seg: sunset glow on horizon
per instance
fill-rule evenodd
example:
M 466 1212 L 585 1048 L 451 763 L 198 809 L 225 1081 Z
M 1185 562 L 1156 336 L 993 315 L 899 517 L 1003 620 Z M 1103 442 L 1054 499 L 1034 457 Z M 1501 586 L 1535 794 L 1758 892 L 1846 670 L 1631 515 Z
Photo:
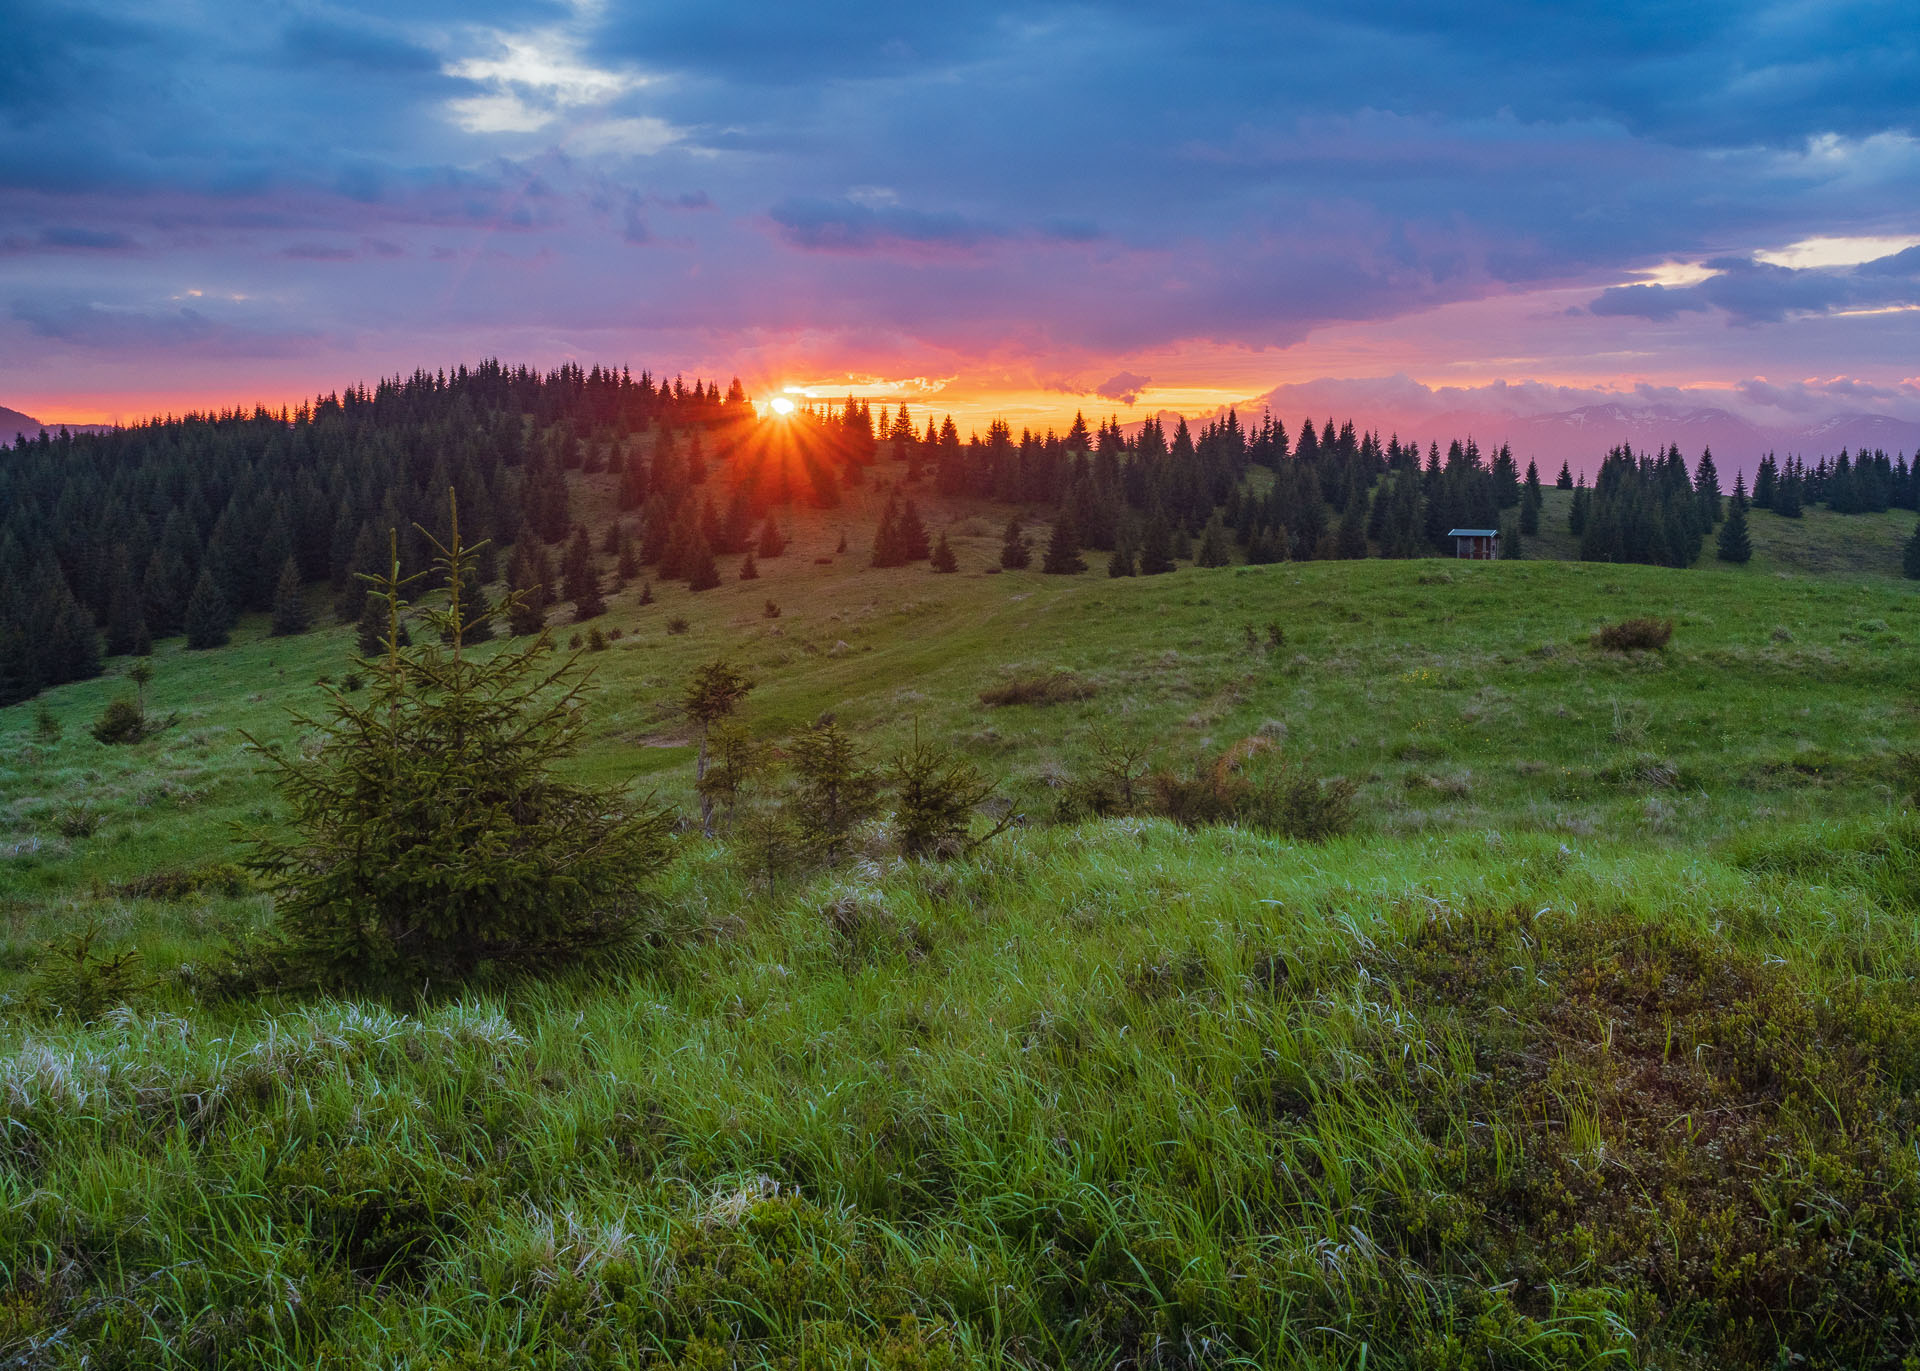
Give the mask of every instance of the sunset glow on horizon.
M 1484 427 L 1597 405 L 1714 409 L 1771 436 L 1864 417 L 1920 435 L 1920 178 L 1911 81 L 1895 92 L 1860 51 L 1905 32 L 1856 3 L 1753 14 L 1632 5 L 1601 16 L 1545 10 L 1521 24 L 1373 5 L 1336 24 L 1306 6 L 1232 6 L 1173 26 L 1134 10 L 1052 11 L 973 5 L 931 13 L 790 12 L 739 0 L 692 15 L 562 1 L 411 16 L 346 0 L 321 14 L 151 12 L 114 0 L 83 0 L 87 19 L 31 0 L 0 21 L 17 59 L 13 111 L 0 126 L 0 404 L 46 422 L 121 423 L 165 413 L 295 405 L 352 384 L 479 361 L 624 366 L 825 402 L 850 395 L 963 427 L 1063 428 L 1076 412 L 1131 423 L 1153 412 L 1336 411 L 1388 430 L 1459 414 Z M 755 39 L 715 45 L 716 26 Z M 162 60 L 174 83 L 140 79 Z

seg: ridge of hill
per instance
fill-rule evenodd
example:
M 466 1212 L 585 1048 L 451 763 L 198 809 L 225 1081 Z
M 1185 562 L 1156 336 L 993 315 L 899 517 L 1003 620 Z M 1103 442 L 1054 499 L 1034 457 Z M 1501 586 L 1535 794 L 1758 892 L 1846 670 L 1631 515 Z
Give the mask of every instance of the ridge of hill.
M 113 425 L 48 423 L 6 406 L 0 406 L 0 443 L 11 445 L 19 435 L 31 440 L 37 438 L 42 431 L 57 433 L 63 429 L 72 434 L 102 434 L 114 431 Z

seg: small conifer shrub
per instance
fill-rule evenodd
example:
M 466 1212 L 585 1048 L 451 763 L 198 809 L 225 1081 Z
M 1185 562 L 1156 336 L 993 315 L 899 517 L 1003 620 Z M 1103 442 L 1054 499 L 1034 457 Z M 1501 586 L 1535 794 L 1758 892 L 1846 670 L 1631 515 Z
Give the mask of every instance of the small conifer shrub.
M 1000 566 L 1006 570 L 1017 570 L 1027 568 L 1031 562 L 1031 547 L 1017 518 L 1010 518 L 1004 531 L 1000 556 Z
M 89 729 L 92 736 L 102 744 L 113 745 L 138 743 L 170 726 L 173 721 L 171 716 L 163 720 L 149 715 L 136 700 L 118 696 L 108 704 Z
M 46 1017 L 66 1019 L 83 1025 L 96 1022 L 110 1011 L 133 1002 L 151 988 L 152 982 L 140 972 L 140 952 L 133 950 L 110 952 L 99 946 L 101 931 L 96 923 L 83 930 L 48 943 L 25 995 L 28 1009 Z
M 698 668 L 682 692 L 681 706 L 697 731 L 696 788 L 701 797 L 703 835 L 711 838 L 714 833 L 714 812 L 716 801 L 729 799 L 736 786 L 732 777 L 721 784 L 726 796 L 716 795 L 714 786 L 709 784 L 710 756 L 717 729 L 731 719 L 754 684 L 726 660 L 716 659 Z M 744 746 L 744 740 L 728 737 L 728 745 L 737 751 Z
M 483 657 L 465 651 L 468 606 L 460 593 L 473 550 L 460 542 L 456 507 L 446 545 L 423 531 L 436 552 L 436 578 L 451 588 L 447 607 L 423 613 L 449 644 L 403 649 L 396 640 L 405 585 L 395 547 L 372 595 L 388 614 L 385 654 L 358 662 L 372 683 L 364 703 L 336 694 L 326 717 L 294 716 L 321 739 L 317 749 L 289 752 L 248 739 L 265 756 L 288 815 L 285 829 L 253 833 L 249 865 L 274 892 L 278 930 L 260 958 L 273 977 L 292 984 L 393 993 L 467 980 L 486 970 L 543 970 L 653 934 L 643 887 L 667 862 L 671 814 L 647 802 L 631 803 L 619 790 L 574 782 L 556 769 L 578 749 L 584 727 L 585 680 L 553 662 L 547 633 Z
M 906 857 L 949 859 L 963 855 L 1008 829 L 1016 821 L 1011 809 L 981 835 L 973 833 L 976 812 L 994 795 L 996 786 L 970 762 L 947 748 L 923 740 L 916 724 L 912 742 L 894 758 L 887 772 L 896 800 L 892 827 L 901 853 Z

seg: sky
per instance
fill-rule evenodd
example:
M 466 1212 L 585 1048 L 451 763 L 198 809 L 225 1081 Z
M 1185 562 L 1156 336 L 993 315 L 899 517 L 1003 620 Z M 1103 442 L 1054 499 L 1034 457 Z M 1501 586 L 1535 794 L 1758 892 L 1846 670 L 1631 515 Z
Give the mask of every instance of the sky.
M 1565 4 L 1054 3 L 531 0 L 246 0 L 9 0 L 0 10 L 0 403 L 52 421 L 111 422 L 195 408 L 287 402 L 381 376 L 495 356 L 545 367 L 569 360 L 743 381 L 758 399 L 790 386 L 1037 428 L 1072 416 L 1297 403 L 1397 416 L 1491 407 L 1539 412 L 1593 402 L 1714 404 L 1766 425 L 1847 412 L 1920 419 L 1920 6 L 1835 0 Z

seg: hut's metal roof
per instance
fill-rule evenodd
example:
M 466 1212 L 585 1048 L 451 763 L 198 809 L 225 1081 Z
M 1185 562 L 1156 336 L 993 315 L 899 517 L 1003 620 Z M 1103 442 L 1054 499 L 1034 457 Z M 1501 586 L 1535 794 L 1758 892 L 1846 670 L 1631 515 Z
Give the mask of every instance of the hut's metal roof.
M 1498 537 L 1498 530 L 1490 529 L 1456 528 L 1449 531 L 1447 537 Z

